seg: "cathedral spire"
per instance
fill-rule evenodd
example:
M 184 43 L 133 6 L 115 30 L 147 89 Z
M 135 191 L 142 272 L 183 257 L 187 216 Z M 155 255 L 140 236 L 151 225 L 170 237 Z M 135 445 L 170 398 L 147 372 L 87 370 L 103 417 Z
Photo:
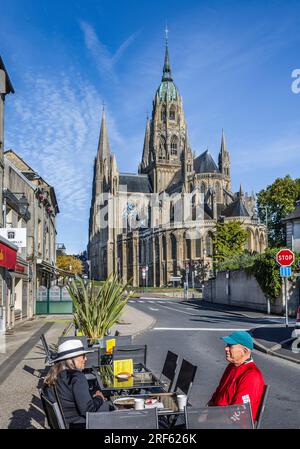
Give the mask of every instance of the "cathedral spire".
M 169 57 L 168 42 L 167 33 L 168 31 L 166 27 L 166 39 L 165 56 L 163 70 L 163 74 L 162 81 L 173 81 L 171 73 L 170 62 Z
M 224 130 L 222 129 L 221 147 L 220 149 L 218 161 L 219 163 L 219 169 L 221 173 L 229 177 L 230 177 L 230 158 L 225 141 L 225 139 Z
M 144 142 L 143 150 L 142 163 L 142 168 L 148 167 L 147 166 L 149 162 L 150 140 L 150 124 L 149 119 L 147 114 L 146 126 Z
M 110 159 L 110 149 L 109 145 L 107 128 L 106 123 L 106 113 L 103 105 L 103 110 L 102 117 L 100 133 L 98 147 L 98 151 L 97 156 L 99 163 L 103 163 L 106 159 L 108 163 Z
M 220 153 L 223 153 L 227 152 L 226 144 L 225 141 L 224 130 L 222 127 L 222 131 L 221 146 Z

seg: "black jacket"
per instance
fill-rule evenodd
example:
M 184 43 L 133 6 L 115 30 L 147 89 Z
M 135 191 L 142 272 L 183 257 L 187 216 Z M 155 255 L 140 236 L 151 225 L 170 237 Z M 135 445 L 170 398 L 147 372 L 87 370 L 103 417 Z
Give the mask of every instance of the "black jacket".
M 99 411 L 104 402 L 101 397 L 92 398 L 90 394 L 87 380 L 84 374 L 78 370 L 64 370 L 59 373 L 56 383 L 56 389 L 65 420 L 68 427 L 72 424 L 76 424 L 85 423 L 86 412 L 95 412 Z M 50 396 L 55 400 L 54 392 L 51 387 L 51 390 Z

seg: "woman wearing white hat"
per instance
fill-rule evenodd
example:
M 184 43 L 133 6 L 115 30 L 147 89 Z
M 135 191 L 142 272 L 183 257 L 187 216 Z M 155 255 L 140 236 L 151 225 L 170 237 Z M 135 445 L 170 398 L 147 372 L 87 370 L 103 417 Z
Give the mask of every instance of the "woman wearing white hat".
M 80 340 L 65 340 L 58 348 L 57 357 L 53 365 L 50 369 L 44 381 L 44 385 L 49 393 L 50 399 L 57 400 L 54 391 L 55 389 L 64 415 L 67 426 L 78 425 L 85 423 L 86 412 L 108 411 L 110 409 L 109 404 L 99 390 L 91 397 L 87 380 L 85 376 L 82 372 L 86 363 L 86 353 L 93 352 L 86 350 Z

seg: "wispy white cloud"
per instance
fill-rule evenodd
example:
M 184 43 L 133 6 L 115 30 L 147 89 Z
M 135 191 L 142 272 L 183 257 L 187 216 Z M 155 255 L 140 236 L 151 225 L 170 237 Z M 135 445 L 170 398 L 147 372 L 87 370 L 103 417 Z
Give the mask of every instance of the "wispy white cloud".
M 26 87 L 19 97 L 14 97 L 14 120 L 9 122 L 6 128 L 6 148 L 12 148 L 18 153 L 48 182 L 55 188 L 57 194 L 59 206 L 63 217 L 81 221 L 87 221 L 92 187 L 92 172 L 93 162 L 96 155 L 101 119 L 102 97 L 93 85 L 85 81 L 77 74 L 61 74 L 55 79 L 49 79 L 42 75 L 26 76 Z M 124 141 L 117 128 L 113 115 L 108 109 L 109 135 L 112 149 L 124 147 Z
M 103 75 L 108 75 L 115 80 L 117 79 L 114 69 L 114 67 L 118 61 L 119 61 L 126 50 L 135 40 L 138 36 L 139 32 L 134 33 L 122 43 L 115 53 L 116 54 L 112 54 L 108 49 L 101 41 L 98 37 L 93 27 L 88 23 L 84 21 L 80 21 L 80 27 L 84 35 L 84 39 L 86 47 L 90 51 L 99 71 Z

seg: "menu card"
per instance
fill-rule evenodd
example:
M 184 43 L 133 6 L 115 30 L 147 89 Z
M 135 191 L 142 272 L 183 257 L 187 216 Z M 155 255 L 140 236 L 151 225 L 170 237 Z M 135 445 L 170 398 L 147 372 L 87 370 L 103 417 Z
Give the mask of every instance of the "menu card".
M 122 360 L 117 360 L 113 361 L 113 364 L 114 376 L 118 375 L 120 373 L 125 372 L 131 374 L 133 374 L 133 359 L 124 359 Z
M 106 352 L 108 353 L 112 353 L 112 351 L 116 344 L 116 339 L 108 339 L 110 340 L 106 340 Z

